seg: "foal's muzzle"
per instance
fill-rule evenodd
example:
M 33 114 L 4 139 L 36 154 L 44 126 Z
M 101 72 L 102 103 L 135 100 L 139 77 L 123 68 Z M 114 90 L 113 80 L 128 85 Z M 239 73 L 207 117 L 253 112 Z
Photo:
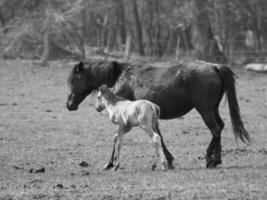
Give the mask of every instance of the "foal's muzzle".
M 97 112 L 100 112 L 106 108 L 102 106 L 96 106 L 95 108 Z

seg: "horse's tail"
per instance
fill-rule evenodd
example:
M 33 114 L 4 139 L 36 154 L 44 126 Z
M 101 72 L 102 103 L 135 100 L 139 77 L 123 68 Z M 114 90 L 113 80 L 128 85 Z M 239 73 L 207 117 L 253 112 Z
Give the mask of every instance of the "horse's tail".
M 227 96 L 230 114 L 233 130 L 235 137 L 235 139 L 239 138 L 242 141 L 247 144 L 251 142 L 251 139 L 248 133 L 245 129 L 240 115 L 240 111 L 236 95 L 235 80 L 235 75 L 231 69 L 227 66 L 223 66 L 216 68 L 216 72 L 217 71 L 223 83 L 223 85 L 225 92 Z

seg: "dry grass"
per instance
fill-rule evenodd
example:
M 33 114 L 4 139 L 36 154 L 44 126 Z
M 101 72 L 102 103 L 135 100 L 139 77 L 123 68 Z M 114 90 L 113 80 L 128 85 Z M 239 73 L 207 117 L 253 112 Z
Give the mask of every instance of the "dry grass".
M 125 137 L 122 153 L 121 169 L 116 172 L 109 171 L 101 172 L 102 168 L 109 158 L 111 152 L 114 129 L 107 116 L 98 114 L 91 105 L 95 100 L 88 98 L 81 105 L 77 112 L 68 112 L 65 108 L 65 102 L 68 91 L 66 84 L 66 78 L 70 70 L 71 64 L 52 64 L 48 67 L 41 67 L 34 65 L 29 61 L 11 61 L 1 60 L 0 69 L 1 82 L 0 91 L 0 199 L 103 199 L 107 200 L 118 199 L 155 199 L 159 200 L 170 199 L 267 199 L 267 128 L 266 124 L 267 114 L 267 80 L 265 75 L 235 70 L 239 77 L 237 87 L 238 97 L 245 125 L 254 140 L 253 145 L 236 144 L 230 126 L 228 106 L 223 100 L 221 104 L 221 112 L 226 125 L 222 135 L 223 157 L 223 166 L 214 170 L 206 170 L 204 159 L 198 159 L 199 155 L 203 156 L 210 140 L 210 135 L 199 115 L 194 110 L 183 118 L 169 121 L 161 121 L 161 129 L 168 147 L 175 157 L 176 170 L 163 172 L 159 169 L 151 171 L 153 148 L 150 139 L 137 128 Z M 29 173 L 30 169 L 37 169 L 45 166 L 45 173 Z M 89 163 L 88 167 L 83 168 L 78 165 L 81 160 Z

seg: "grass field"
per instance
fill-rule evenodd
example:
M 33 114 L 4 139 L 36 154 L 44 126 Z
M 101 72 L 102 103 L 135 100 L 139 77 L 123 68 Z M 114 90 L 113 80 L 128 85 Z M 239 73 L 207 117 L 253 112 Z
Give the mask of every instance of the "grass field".
M 160 127 L 167 146 L 175 157 L 175 170 L 162 172 L 159 167 L 154 171 L 149 170 L 153 160 L 152 155 L 154 151 L 150 139 L 138 128 L 126 135 L 122 151 L 121 168 L 116 172 L 108 171 L 102 172 L 102 168 L 109 158 L 111 153 L 115 128 L 109 121 L 105 111 L 101 116 L 92 106 L 95 97 L 88 97 L 80 106 L 79 110 L 75 112 L 66 111 L 65 104 L 68 91 L 66 80 L 72 65 L 67 63 L 52 64 L 48 67 L 42 67 L 35 65 L 30 61 L 1 60 L 0 67 L 0 200 L 26 199 L 96 199 L 111 200 L 124 199 L 128 200 L 149 199 L 159 200 L 186 199 L 267 199 L 267 75 L 248 72 L 241 69 L 233 69 L 238 76 L 237 83 L 237 94 L 244 123 L 254 142 L 248 146 L 244 144 L 235 142 L 231 127 L 227 101 L 223 100 L 220 107 L 222 117 L 226 124 L 222 134 L 222 154 L 223 164 L 219 168 L 211 170 L 205 168 L 204 154 L 211 138 L 210 134 L 197 112 L 193 110 L 182 118 L 168 121 L 160 121 Z M 86 167 L 78 166 L 81 161 L 87 162 L 90 166 Z M 34 173 L 39 169 L 43 169 L 42 173 Z

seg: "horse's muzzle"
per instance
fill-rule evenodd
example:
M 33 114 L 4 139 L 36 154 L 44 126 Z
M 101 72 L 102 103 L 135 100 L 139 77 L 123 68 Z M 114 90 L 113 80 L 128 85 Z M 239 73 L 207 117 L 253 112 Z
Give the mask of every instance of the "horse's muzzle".
M 66 106 L 69 111 L 73 111 L 78 110 L 78 106 L 71 104 L 70 105 L 67 101 Z

